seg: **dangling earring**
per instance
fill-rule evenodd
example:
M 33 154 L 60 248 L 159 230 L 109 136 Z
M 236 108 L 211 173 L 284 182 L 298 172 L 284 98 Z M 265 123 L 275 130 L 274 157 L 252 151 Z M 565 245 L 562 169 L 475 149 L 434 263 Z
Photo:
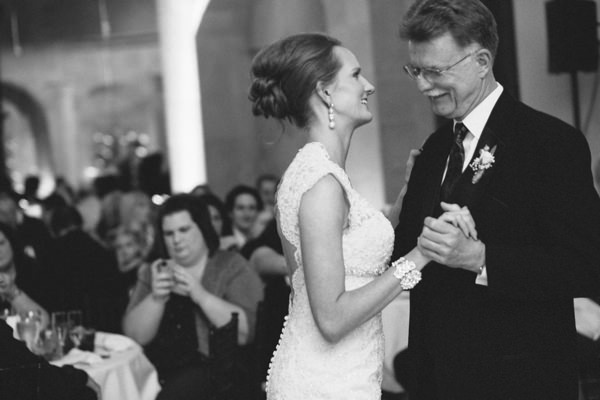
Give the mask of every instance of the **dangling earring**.
M 329 119 L 328 127 L 333 130 L 335 127 L 335 123 L 334 106 L 331 102 L 328 108 L 328 121 Z

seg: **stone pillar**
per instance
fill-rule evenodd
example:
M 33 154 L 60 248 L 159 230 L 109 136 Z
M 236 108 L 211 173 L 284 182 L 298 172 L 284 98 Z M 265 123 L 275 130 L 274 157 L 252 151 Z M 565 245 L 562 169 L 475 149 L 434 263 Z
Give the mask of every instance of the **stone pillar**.
M 174 193 L 188 191 L 198 184 L 205 184 L 207 180 L 205 149 L 198 64 L 196 42 L 196 34 L 202 18 L 210 0 L 156 0 L 161 60 L 162 65 L 168 156 L 170 168 L 171 188 Z

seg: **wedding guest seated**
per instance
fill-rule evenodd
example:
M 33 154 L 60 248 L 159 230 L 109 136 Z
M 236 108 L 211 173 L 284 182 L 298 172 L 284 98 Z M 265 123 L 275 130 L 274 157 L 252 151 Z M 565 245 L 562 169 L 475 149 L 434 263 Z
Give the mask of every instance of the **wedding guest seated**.
M 245 185 L 237 185 L 227 193 L 225 200 L 225 205 L 226 211 L 230 220 L 230 224 L 224 227 L 226 236 L 221 240 L 222 248 L 240 250 L 246 243 L 257 232 L 253 232 L 254 225 L 258 214 L 263 208 L 262 200 L 256 189 Z
M 37 265 L 40 269 L 47 268 L 51 263 L 55 252 L 52 246 L 51 236 L 48 228 L 41 219 L 26 215 L 23 210 L 19 207 L 16 194 L 7 192 L 0 192 L 0 222 L 5 223 L 14 230 L 16 243 L 24 250 L 26 254 L 37 261 Z
M 128 301 L 137 281 L 138 275 L 142 267 L 147 264 L 147 260 L 151 247 L 146 233 L 134 224 L 130 225 L 122 225 L 116 229 L 113 245 L 117 260 L 118 268 L 120 275 L 119 279 L 125 291 L 124 294 Z
M 224 227 L 229 225 L 230 223 L 225 209 L 225 205 L 221 199 L 213 193 L 206 193 L 198 195 L 192 193 L 195 195 L 202 201 L 207 204 L 212 224 L 216 232 L 220 239 L 223 237 Z
M 31 262 L 26 255 L 19 251 L 19 247 L 15 245 L 13 232 L 7 225 L 0 223 L 0 311 L 9 310 L 15 314 L 24 315 L 32 312 L 40 317 L 40 328 L 43 329 L 48 325 L 49 319 L 47 311 L 31 297 L 31 291 L 35 292 L 35 282 L 32 282 L 30 269 Z
M 156 209 L 149 196 L 144 192 L 137 190 L 125 192 L 120 196 L 119 205 L 119 217 L 120 225 L 131 226 L 136 226 L 143 231 L 146 236 L 146 241 L 151 245 L 154 238 L 154 230 Z
M 263 203 L 263 209 L 258 214 L 253 227 L 253 237 L 258 237 L 267 225 L 274 217 L 275 198 L 278 182 L 279 184 L 279 178 L 272 174 L 262 174 L 257 178 L 255 186 L 260 196 Z
M 123 332 L 144 346 L 147 355 L 157 369 L 162 388 L 157 400 L 210 398 L 216 389 L 211 383 L 211 364 L 209 360 L 209 334 L 211 327 L 222 327 L 230 321 L 233 313 L 238 313 L 238 343 L 243 345 L 252 341 L 254 332 L 256 308 L 262 297 L 262 289 L 259 278 L 239 253 L 219 250 L 219 239 L 211 223 L 208 207 L 195 196 L 188 194 L 178 194 L 167 199 L 158 210 L 157 243 L 163 257 L 143 268 L 123 320 Z
M 111 332 L 119 332 L 122 313 L 125 307 L 125 303 L 120 303 L 119 295 L 120 291 L 118 270 L 115 257 L 112 253 L 83 230 L 82 226 L 83 220 L 77 209 L 73 206 L 67 206 L 55 209 L 50 217 L 51 230 L 55 236 L 55 247 L 57 251 L 57 261 L 53 274 L 55 278 L 53 285 L 54 295 L 57 299 L 53 310 L 82 310 L 87 323 L 95 329 Z
M 209 184 L 205 183 L 203 184 L 199 184 L 197 185 L 189 192 L 190 194 L 198 196 L 206 194 L 212 194 L 213 192 Z
M 0 319 L 0 398 L 8 400 L 17 400 L 33 398 L 47 400 L 101 400 L 100 386 L 83 371 L 70 366 L 57 367 L 50 364 L 41 357 L 35 355 L 20 341 L 13 337 L 13 330 L 4 320 Z

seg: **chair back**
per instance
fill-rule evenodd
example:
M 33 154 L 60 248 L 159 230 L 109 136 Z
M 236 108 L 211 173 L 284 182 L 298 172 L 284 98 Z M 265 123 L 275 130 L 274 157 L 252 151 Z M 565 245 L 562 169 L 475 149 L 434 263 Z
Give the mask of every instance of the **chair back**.
M 239 375 L 240 355 L 240 348 L 238 344 L 238 313 L 232 312 L 231 319 L 226 325 L 219 327 L 211 327 L 209 335 L 209 348 L 211 367 L 211 377 L 217 399 L 241 399 L 238 389 L 240 377 Z

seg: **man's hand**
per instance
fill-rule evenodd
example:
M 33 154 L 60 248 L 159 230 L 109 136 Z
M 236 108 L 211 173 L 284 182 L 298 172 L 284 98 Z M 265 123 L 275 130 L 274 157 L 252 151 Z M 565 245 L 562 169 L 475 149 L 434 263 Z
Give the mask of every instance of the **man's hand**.
M 460 268 L 478 273 L 485 262 L 485 245 L 477 238 L 477 234 L 474 228 L 474 222 L 468 210 L 459 206 L 442 203 L 442 207 L 446 212 L 438 219 L 426 217 L 422 233 L 418 239 L 418 247 L 422 253 L 433 261 L 454 268 Z

